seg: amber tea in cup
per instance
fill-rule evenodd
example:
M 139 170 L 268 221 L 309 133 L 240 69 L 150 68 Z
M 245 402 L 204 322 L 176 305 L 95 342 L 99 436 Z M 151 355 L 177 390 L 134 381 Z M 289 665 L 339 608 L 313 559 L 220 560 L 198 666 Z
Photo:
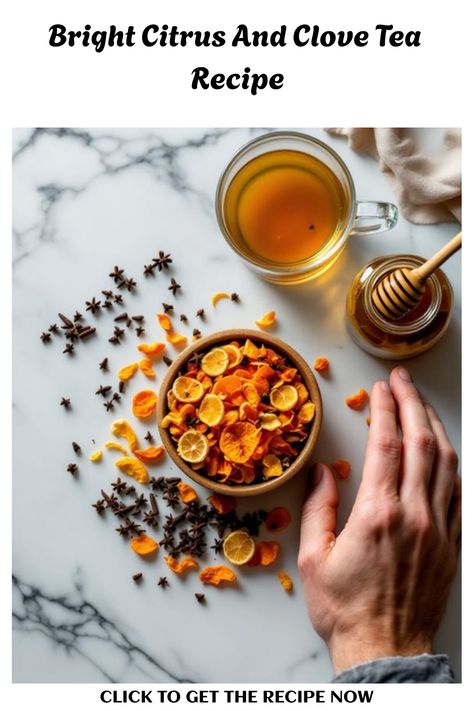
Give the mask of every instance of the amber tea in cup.
M 344 227 L 347 216 L 348 206 L 341 184 L 332 171 L 319 159 L 299 151 L 277 150 L 255 157 L 240 169 L 230 184 L 224 199 L 224 217 L 229 229 L 245 246 L 249 251 L 261 259 L 282 264 L 306 260 L 314 256 L 336 238 Z
M 269 280 L 286 283 L 306 281 L 326 271 L 341 253 L 351 233 L 363 234 L 390 229 L 396 222 L 397 211 L 395 206 L 385 203 L 357 203 L 351 175 L 342 160 L 330 147 L 310 136 L 293 132 L 276 132 L 259 137 L 242 148 L 230 162 L 219 181 L 216 197 L 217 218 L 221 229 L 228 242 L 253 269 Z

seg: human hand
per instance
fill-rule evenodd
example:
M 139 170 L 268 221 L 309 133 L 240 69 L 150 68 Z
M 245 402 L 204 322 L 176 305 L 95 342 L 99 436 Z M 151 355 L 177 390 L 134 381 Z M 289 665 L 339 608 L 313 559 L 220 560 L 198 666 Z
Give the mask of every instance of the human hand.
M 413 655 L 431 651 L 433 637 L 444 611 L 449 590 L 457 569 L 461 523 L 461 490 L 457 456 L 450 443 L 442 423 L 432 407 L 424 403 L 406 370 L 397 367 L 391 374 L 389 384 L 382 380 L 374 385 L 370 399 L 371 421 L 361 484 L 349 520 L 336 538 L 338 494 L 333 474 L 327 466 L 318 464 L 313 474 L 313 487 L 303 507 L 298 563 L 311 623 L 327 643 L 336 673 L 351 666 L 380 657 Z

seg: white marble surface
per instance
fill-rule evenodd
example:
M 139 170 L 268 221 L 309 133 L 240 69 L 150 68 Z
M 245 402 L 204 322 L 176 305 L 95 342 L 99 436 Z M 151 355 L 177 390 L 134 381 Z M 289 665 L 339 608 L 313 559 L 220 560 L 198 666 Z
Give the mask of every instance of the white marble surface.
M 355 271 L 370 258 L 383 253 L 410 252 L 428 256 L 455 233 L 455 224 L 421 228 L 401 220 L 390 234 L 353 240 L 335 268 L 321 280 L 298 288 L 279 288 L 262 281 L 249 272 L 220 236 L 213 213 L 213 194 L 220 171 L 234 150 L 258 132 L 247 129 L 225 130 L 27 130 L 14 131 L 14 560 L 14 680 L 20 682 L 170 682 L 325 682 L 332 676 L 325 646 L 309 626 L 296 570 L 299 509 L 305 486 L 304 476 L 257 503 L 260 508 L 285 503 L 293 511 L 294 523 L 281 537 L 284 551 L 281 566 L 296 577 L 296 593 L 289 598 L 280 588 L 272 571 L 243 573 L 239 589 L 207 590 L 208 604 L 201 608 L 192 594 L 201 588 L 194 577 L 181 582 L 170 574 L 171 587 L 164 591 L 155 586 L 158 575 L 167 574 L 163 560 L 143 565 L 114 530 L 116 520 L 102 520 L 91 507 L 100 490 L 117 476 L 110 452 L 98 466 L 89 462 L 86 455 L 108 438 L 111 419 L 94 393 L 99 383 L 117 382 L 99 372 L 98 361 L 109 355 L 112 372 L 136 357 L 134 337 L 116 348 L 107 342 L 112 330 L 112 315 L 104 311 L 97 320 L 99 335 L 70 358 L 62 353 L 63 337 L 43 346 L 38 335 L 63 312 L 84 311 L 84 301 L 110 287 L 109 271 L 117 263 L 138 280 L 138 294 L 124 296 L 126 311 L 146 314 L 148 337 L 159 336 L 154 316 L 163 301 L 174 301 L 167 289 L 170 276 L 142 277 L 143 267 L 161 248 L 173 254 L 173 274 L 183 286 L 176 309 L 191 316 L 200 305 L 208 310 L 204 333 L 227 327 L 252 327 L 256 317 L 273 308 L 279 315 L 278 335 L 296 347 L 310 363 L 320 353 L 331 359 L 331 377 L 321 383 L 326 415 L 316 455 L 323 460 L 350 459 L 355 473 L 341 488 L 341 522 L 348 513 L 357 488 L 366 438 L 365 417 L 344 406 L 344 396 L 387 375 L 391 366 L 360 351 L 346 334 L 343 317 L 345 294 Z M 417 382 L 442 415 L 455 446 L 460 449 L 460 255 L 445 265 L 456 295 L 455 314 L 447 335 L 436 348 L 408 364 Z M 392 190 L 371 159 L 359 156 L 321 130 L 309 130 L 339 151 L 353 173 L 359 198 L 393 200 Z M 438 639 L 438 650 L 450 654 L 458 676 L 460 669 L 460 582 L 456 582 Z M 242 303 L 221 302 L 214 312 L 208 299 L 220 289 L 239 291 Z M 65 472 L 67 464 L 75 460 L 70 441 L 77 440 L 84 449 L 77 481 Z M 129 416 L 129 395 L 146 380 L 140 374 L 113 415 Z M 72 397 L 73 409 L 67 413 L 58 404 L 62 395 Z M 137 587 L 130 579 L 137 570 L 145 571 L 144 585 Z M 167 461 L 157 471 L 168 475 L 176 469 Z M 426 141 L 437 142 L 437 133 L 426 132 Z

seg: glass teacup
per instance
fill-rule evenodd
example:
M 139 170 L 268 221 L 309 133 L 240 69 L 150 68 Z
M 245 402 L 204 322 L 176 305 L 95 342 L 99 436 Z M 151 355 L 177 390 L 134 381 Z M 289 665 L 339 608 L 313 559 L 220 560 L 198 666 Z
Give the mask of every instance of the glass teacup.
M 267 134 L 250 141 L 235 154 L 226 167 L 218 183 L 215 203 L 218 223 L 225 239 L 253 270 L 266 279 L 278 283 L 300 283 L 321 275 L 330 268 L 343 251 L 350 235 L 366 235 L 391 229 L 397 223 L 398 211 L 395 205 L 383 202 L 357 201 L 353 179 L 347 167 L 339 155 L 323 142 L 306 134 L 288 131 L 281 131 Z

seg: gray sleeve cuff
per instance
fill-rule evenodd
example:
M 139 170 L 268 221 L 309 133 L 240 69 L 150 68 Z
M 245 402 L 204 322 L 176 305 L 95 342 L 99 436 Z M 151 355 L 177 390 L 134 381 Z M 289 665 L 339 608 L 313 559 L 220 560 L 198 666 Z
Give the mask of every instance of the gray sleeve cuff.
M 385 657 L 361 664 L 343 671 L 332 679 L 332 683 L 427 683 L 454 683 L 454 676 L 450 665 L 449 658 L 445 655 L 434 655 L 424 654 L 419 656 L 407 657 Z

